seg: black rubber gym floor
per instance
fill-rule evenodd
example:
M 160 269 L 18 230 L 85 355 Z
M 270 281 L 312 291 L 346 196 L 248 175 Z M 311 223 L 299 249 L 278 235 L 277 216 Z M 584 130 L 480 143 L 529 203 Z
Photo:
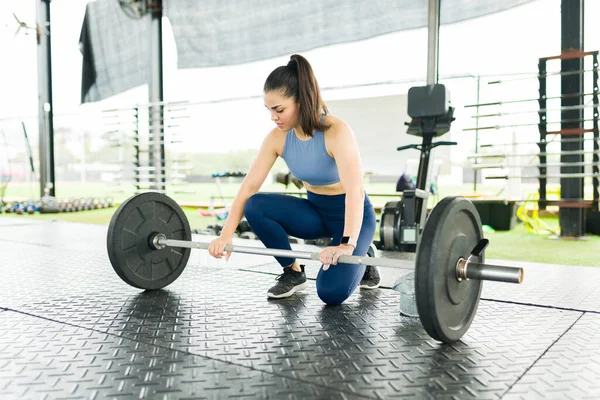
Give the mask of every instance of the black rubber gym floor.
M 326 307 L 316 296 L 314 284 L 296 297 L 275 301 L 266 300 L 266 291 L 280 271 L 269 257 L 234 254 L 229 263 L 209 258 L 205 251 L 193 251 L 188 266 L 180 278 L 165 290 L 145 293 L 124 284 L 111 268 L 106 251 L 106 227 L 60 222 L 38 222 L 0 216 L 0 398 L 51 399 L 115 398 L 124 399 L 215 399 L 232 398 L 249 399 L 472 398 L 598 398 L 600 390 L 600 269 L 525 264 L 526 283 L 519 285 L 485 282 L 479 311 L 468 333 L 455 345 L 441 345 L 428 336 L 417 319 L 399 315 L 399 293 L 384 287 L 373 291 L 358 291 L 342 306 Z M 384 283 L 388 286 L 404 272 L 395 270 L 384 270 Z M 308 264 L 309 276 L 315 276 L 318 264 Z

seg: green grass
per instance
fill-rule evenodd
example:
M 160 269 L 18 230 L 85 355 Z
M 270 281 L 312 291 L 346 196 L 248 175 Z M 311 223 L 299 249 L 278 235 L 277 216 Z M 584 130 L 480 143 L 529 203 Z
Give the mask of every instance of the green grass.
M 600 249 L 600 236 L 587 235 L 579 240 L 558 238 L 551 236 L 539 236 L 529 233 L 522 224 L 518 224 L 515 228 L 509 231 L 484 232 L 485 237 L 491 241 L 485 252 L 486 259 L 493 259 L 519 261 L 565 265 L 600 267 L 600 257 L 598 257 L 598 249 Z M 558 228 L 558 218 L 543 218 L 550 227 Z
M 108 225 L 117 207 L 111 207 L 109 208 L 92 210 L 66 213 L 46 214 L 25 214 L 19 215 L 11 213 L 9 214 L 0 214 L 0 218 L 30 219 L 34 220 L 47 221 L 57 220 L 60 221 L 73 222 L 102 225 Z M 212 224 L 223 223 L 215 217 L 204 217 L 200 215 L 197 208 L 187 207 L 182 207 L 185 213 L 192 229 L 203 229 Z
M 518 224 L 512 231 L 485 232 L 486 237 L 490 239 L 490 245 L 486 251 L 486 258 L 493 259 L 584 266 L 600 266 L 600 258 L 597 254 L 600 244 L 600 236 L 586 236 L 584 240 L 553 239 L 547 236 L 538 236 L 528 233 L 522 224 Z M 29 218 L 39 220 L 56 220 L 104 225 L 108 224 L 116 208 L 112 208 L 70 213 L 22 215 L 0 214 L 0 218 Z M 59 183 L 56 194 L 61 198 L 94 197 L 103 197 L 111 195 L 118 203 L 134 193 L 110 193 L 108 185 L 88 183 Z M 195 194 L 180 194 L 173 191 L 167 193 L 182 205 L 192 203 L 208 203 L 211 195 L 218 196 L 218 190 L 214 183 L 191 184 L 186 188 L 196 190 Z M 19 198 L 24 199 L 37 197 L 37 185 L 12 183 L 8 186 L 5 196 L 9 198 Z M 203 229 L 212 224 L 224 224 L 213 217 L 202 217 L 195 207 L 184 207 L 184 211 L 189 219 L 192 229 Z M 390 193 L 390 198 L 373 197 L 372 202 L 381 205 L 394 198 L 392 192 L 395 185 L 388 183 L 367 184 L 367 190 L 371 193 Z M 461 187 L 450 187 L 440 188 L 440 198 L 449 195 L 469 192 L 469 184 Z M 225 195 L 234 196 L 239 186 L 235 183 L 227 183 L 222 186 Z M 283 191 L 284 187 L 278 184 L 262 186 L 264 191 Z M 551 226 L 558 227 L 558 218 L 547 218 L 543 220 Z M 488 194 L 496 194 L 498 188 L 488 188 Z
M 56 186 L 56 197 L 61 199 L 99 197 L 103 198 L 109 196 L 119 202 L 124 200 L 134 193 L 133 187 L 122 187 L 123 192 L 114 192 L 115 187 L 103 182 L 58 182 Z M 191 183 L 186 185 L 184 189 L 195 193 L 177 193 L 177 188 L 167 186 L 167 194 L 181 204 L 190 203 L 208 202 L 211 196 L 219 196 L 218 186 L 213 182 L 207 183 Z M 5 200 L 23 200 L 39 198 L 39 183 L 12 182 L 6 187 Z M 389 193 L 391 197 L 373 197 L 373 202 L 383 204 L 388 200 L 395 198 L 395 182 L 381 183 L 368 183 L 364 184 L 369 193 Z M 450 186 L 440 187 L 440 198 L 448 195 L 470 193 L 473 185 L 463 185 L 461 186 Z M 225 182 L 221 184 L 224 196 L 234 196 L 239 188 L 239 183 L 233 182 Z M 260 190 L 265 191 L 285 191 L 285 186 L 275 183 L 267 183 Z M 485 187 L 479 186 L 479 194 L 496 195 L 501 190 L 497 187 Z M 288 188 L 288 191 L 298 191 L 293 185 Z

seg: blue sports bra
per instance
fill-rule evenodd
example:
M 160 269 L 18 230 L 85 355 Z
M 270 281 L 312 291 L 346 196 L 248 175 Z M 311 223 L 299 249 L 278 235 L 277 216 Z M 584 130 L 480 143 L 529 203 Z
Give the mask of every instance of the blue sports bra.
M 315 131 L 313 137 L 305 141 L 299 140 L 292 129 L 287 132 L 282 158 L 284 159 L 291 173 L 300 180 L 306 182 L 312 186 L 324 186 L 340 182 L 337 166 L 334 159 L 328 154 L 326 149 L 323 131 Z

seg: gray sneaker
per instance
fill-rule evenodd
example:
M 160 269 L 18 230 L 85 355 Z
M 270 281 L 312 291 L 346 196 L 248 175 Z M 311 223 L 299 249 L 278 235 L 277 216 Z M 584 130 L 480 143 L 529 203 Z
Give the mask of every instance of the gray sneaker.
M 301 269 L 301 272 L 296 272 L 290 267 L 283 268 L 284 272 L 275 279 L 279 282 L 268 290 L 267 295 L 270 298 L 283 298 L 288 297 L 308 286 L 304 269 L 305 265 L 300 265 Z
M 374 266 L 366 266 L 366 270 L 360 283 L 359 287 L 363 289 L 377 289 L 380 285 L 380 276 L 379 272 L 378 267 Z

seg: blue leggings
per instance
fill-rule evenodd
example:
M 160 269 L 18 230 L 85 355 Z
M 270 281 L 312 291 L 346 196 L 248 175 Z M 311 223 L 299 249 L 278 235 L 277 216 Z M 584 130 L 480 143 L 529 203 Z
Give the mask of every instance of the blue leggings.
M 331 246 L 339 245 L 343 234 L 345 219 L 345 194 L 328 196 L 307 192 L 307 199 L 281 194 L 255 194 L 248 199 L 244 209 L 244 214 L 252 229 L 265 246 L 269 248 L 291 250 L 288 235 L 304 239 L 314 239 L 328 237 L 332 238 Z M 338 263 L 332 266 L 325 272 L 321 265 L 316 282 L 317 293 L 323 302 L 330 305 L 341 304 L 351 295 L 361 281 L 365 271 L 364 265 Z M 354 255 L 365 256 L 373 239 L 376 227 L 376 216 L 369 198 L 365 194 L 363 222 Z M 296 261 L 292 258 L 275 257 L 282 267 L 288 267 Z

